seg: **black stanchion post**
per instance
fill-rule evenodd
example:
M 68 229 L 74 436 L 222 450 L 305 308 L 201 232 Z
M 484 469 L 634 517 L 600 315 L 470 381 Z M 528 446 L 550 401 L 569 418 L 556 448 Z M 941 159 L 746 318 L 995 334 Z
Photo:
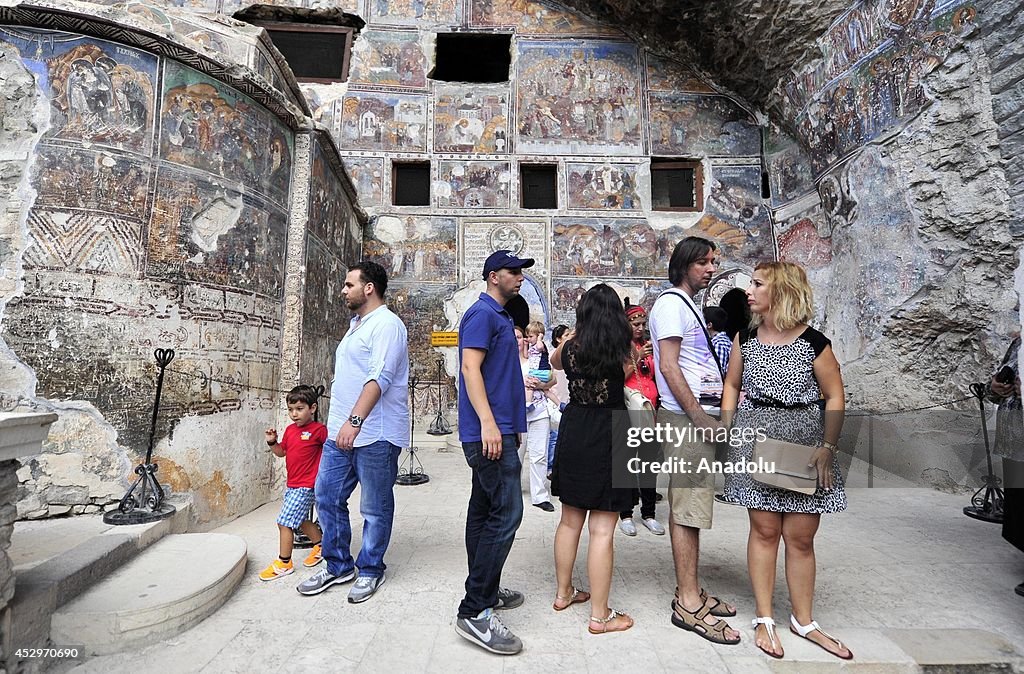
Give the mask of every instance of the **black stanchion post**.
M 993 523 L 1003 523 L 1003 492 L 999 485 L 1001 481 L 994 473 L 985 410 L 985 383 L 972 383 L 969 388 L 972 394 L 978 399 L 985 447 L 988 474 L 984 477 L 982 486 L 974 493 L 971 499 L 971 505 L 963 508 L 963 513 L 972 518 Z
M 164 491 L 155 476 L 159 466 L 151 462 L 165 371 L 175 355 L 174 349 L 155 349 L 154 354 L 158 369 L 157 382 L 150 429 L 148 448 L 144 462 L 133 470 L 138 476 L 120 501 L 117 509 L 105 512 L 103 518 L 105 523 L 117 525 L 141 524 L 160 520 L 172 516 L 177 509 L 172 505 L 164 502 Z
M 410 400 L 410 444 L 406 458 L 402 461 L 396 481 L 396 485 L 413 486 L 428 483 L 430 478 L 424 471 L 422 463 L 416 454 L 417 450 L 415 446 L 415 396 L 419 382 L 416 377 L 412 377 L 409 384 Z M 427 386 L 432 385 L 428 382 Z

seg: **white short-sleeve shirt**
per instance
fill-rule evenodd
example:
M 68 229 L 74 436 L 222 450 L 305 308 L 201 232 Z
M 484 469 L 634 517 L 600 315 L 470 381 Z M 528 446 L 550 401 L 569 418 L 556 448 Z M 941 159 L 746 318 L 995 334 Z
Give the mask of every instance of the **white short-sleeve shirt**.
M 690 297 L 681 291 L 673 289 L 662 294 L 656 301 L 650 313 L 648 323 L 654 350 L 656 380 L 661 403 L 664 408 L 678 412 L 683 412 L 680 403 L 676 400 L 660 370 L 660 350 L 657 346 L 659 340 L 674 337 L 681 338 L 678 363 L 685 380 L 695 398 L 699 399 L 702 394 L 721 393 L 722 388 L 721 379 L 716 362 L 705 337 L 703 317 Z M 685 307 L 684 302 L 695 310 Z

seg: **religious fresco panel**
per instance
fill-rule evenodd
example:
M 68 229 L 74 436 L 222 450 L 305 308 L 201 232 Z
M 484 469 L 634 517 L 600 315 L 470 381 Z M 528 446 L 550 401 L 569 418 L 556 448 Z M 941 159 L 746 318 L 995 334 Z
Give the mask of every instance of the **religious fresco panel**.
M 388 216 L 377 217 L 366 229 L 364 256 L 384 266 L 390 280 L 401 282 L 439 283 L 448 282 L 457 276 L 457 255 L 456 251 L 457 227 L 455 218 L 420 216 Z
M 34 208 L 51 207 L 73 210 L 77 209 L 96 214 L 109 214 L 137 220 L 144 219 L 147 211 L 152 164 L 150 159 L 127 153 L 96 149 L 71 149 L 66 146 L 39 144 L 36 160 L 33 166 L 33 185 L 37 192 Z
M 923 85 L 924 80 L 976 26 L 977 11 L 973 3 L 965 0 L 866 0 L 840 16 L 818 42 L 822 56 L 799 71 L 774 93 L 786 118 L 795 120 L 798 139 L 809 152 L 815 174 L 820 175 L 858 147 L 895 129 L 913 117 L 930 102 Z
M 354 262 L 358 251 L 353 246 L 349 232 L 349 223 L 357 218 L 349 203 L 349 197 L 343 186 L 342 179 L 334 170 L 324 153 L 334 151 L 324 147 L 315 139 L 312 144 L 312 162 L 308 220 L 308 231 L 334 250 L 341 254 L 346 262 Z
M 696 156 L 756 156 L 761 154 L 761 141 L 760 130 L 752 116 L 731 100 L 723 96 L 650 93 L 650 130 L 652 154 Z
M 356 190 L 359 204 L 368 207 L 379 207 L 382 202 L 382 190 L 384 170 L 384 158 L 345 157 L 342 162 Z
M 778 206 L 789 202 L 815 190 L 810 162 L 797 143 L 772 123 L 766 135 L 765 155 L 769 176 L 772 202 L 773 206 Z
M 425 96 L 394 94 L 350 90 L 342 100 L 341 138 L 339 146 L 350 149 L 393 151 L 415 151 L 422 152 L 426 150 L 427 112 L 427 100 Z
M 483 85 L 449 85 L 437 83 L 434 90 L 434 151 L 448 153 L 466 152 L 493 154 L 503 154 L 508 152 L 508 86 L 490 87 Z
M 567 178 L 568 209 L 599 210 L 640 210 L 642 206 L 636 190 L 639 166 L 635 164 L 587 163 L 566 163 Z
M 510 163 L 506 161 L 469 161 L 443 160 L 438 163 L 439 169 L 439 180 L 434 182 L 433 191 L 437 206 L 447 208 L 509 208 L 511 176 Z
M 518 47 L 516 96 L 517 100 L 517 151 L 552 154 L 594 154 L 633 155 L 642 153 L 641 114 L 638 92 L 640 87 L 639 58 L 635 45 L 609 42 L 519 42 Z
M 50 128 L 43 138 L 68 140 L 78 143 L 106 146 L 146 154 L 152 151 L 158 58 L 151 54 L 103 40 L 62 32 L 8 26 L 0 28 L 0 39 L 13 45 L 18 50 L 24 64 L 35 76 L 37 84 L 51 101 Z
M 421 26 L 425 24 L 433 24 L 456 25 L 462 23 L 462 2 L 458 0 L 367 0 L 369 4 L 369 24 L 416 26 Z
M 662 58 L 647 52 L 646 57 L 648 89 L 652 91 L 685 92 L 713 94 L 717 93 L 711 86 L 697 76 L 695 72 L 678 62 Z
M 584 218 L 554 218 L 551 251 L 552 274 L 566 276 L 615 277 L 666 277 L 668 260 L 677 241 L 688 235 L 682 227 L 675 225 L 656 230 L 644 219 Z
M 830 236 L 825 236 L 830 230 L 819 201 L 813 200 L 812 205 L 792 214 L 777 224 L 777 239 L 780 260 L 797 263 L 809 271 L 826 267 L 832 262 L 832 245 Z
M 704 214 L 691 230 L 691 234 L 706 236 L 720 245 L 723 262 L 753 266 L 760 261 L 774 259 L 774 245 L 769 211 L 761 197 L 761 166 L 714 166 L 710 183 L 705 181 L 705 191 L 708 195 Z
M 612 279 L 554 276 L 551 283 L 551 298 L 550 327 L 560 324 L 571 326 L 576 324 L 576 308 L 584 293 L 596 284 L 605 283 L 614 289 L 622 301 L 629 298 L 631 304 L 640 305 L 650 310 L 658 296 L 671 286 L 666 279 Z
M 408 345 L 410 364 L 410 376 L 427 381 L 437 381 L 437 359 L 442 357 L 440 349 L 431 346 L 430 333 L 437 330 L 445 330 L 448 326 L 448 321 L 445 315 L 445 302 L 453 296 L 457 286 L 450 284 L 419 284 L 397 283 L 388 287 L 388 306 L 405 324 L 409 336 Z M 418 406 L 416 411 L 417 419 L 436 410 L 426 410 Z
M 461 283 L 466 284 L 482 278 L 482 270 L 486 258 L 495 250 L 509 250 L 521 258 L 526 257 L 535 259 L 535 265 L 527 271 L 539 283 L 546 283 L 548 269 L 546 260 L 549 241 L 547 220 L 542 218 L 528 219 L 520 217 L 513 220 L 501 217 L 489 218 L 462 218 L 461 240 L 459 248 Z
M 316 237 L 307 234 L 305 265 L 307 282 L 304 289 L 303 334 L 315 337 L 335 337 L 334 348 L 347 329 L 351 315 L 345 303 L 342 291 L 348 270 L 348 265 L 335 250 Z M 333 359 L 333 346 L 330 354 L 329 367 Z
M 401 31 L 367 30 L 360 33 L 356 38 L 351 51 L 351 65 L 348 81 L 354 83 L 423 89 L 427 83 L 426 72 L 427 58 L 419 41 L 421 34 L 417 31 Z
M 176 282 L 193 282 L 232 288 L 276 299 L 282 298 L 285 271 L 283 265 L 287 243 L 287 215 L 271 203 L 249 195 L 197 173 L 161 167 L 157 180 L 155 200 L 149 225 L 145 273 L 148 278 Z
M 593 20 L 570 12 L 554 3 L 526 0 L 469 0 L 469 23 L 471 27 L 494 28 L 514 28 L 517 34 L 530 35 L 553 35 L 622 36 L 621 32 L 613 27 L 599 23 Z
M 165 67 L 161 121 L 161 157 L 168 161 L 199 169 L 231 180 L 248 189 L 255 189 L 269 196 L 278 204 L 287 204 L 294 142 L 291 132 L 267 110 L 243 94 L 197 71 L 172 61 L 167 61 Z

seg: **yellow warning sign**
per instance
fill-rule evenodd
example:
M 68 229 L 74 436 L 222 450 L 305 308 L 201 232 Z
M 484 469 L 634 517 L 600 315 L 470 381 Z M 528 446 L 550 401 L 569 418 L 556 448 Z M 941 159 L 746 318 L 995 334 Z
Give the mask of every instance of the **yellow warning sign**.
M 458 346 L 458 332 L 452 331 L 431 331 L 431 346 L 433 347 Z

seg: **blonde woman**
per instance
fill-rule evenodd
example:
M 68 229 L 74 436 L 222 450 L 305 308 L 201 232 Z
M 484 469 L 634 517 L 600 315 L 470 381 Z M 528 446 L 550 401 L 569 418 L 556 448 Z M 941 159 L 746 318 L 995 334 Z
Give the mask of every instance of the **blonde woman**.
M 722 399 L 723 418 L 738 427 L 762 429 L 768 437 L 816 447 L 811 461 L 818 473 L 818 489 L 811 495 L 771 487 L 754 481 L 749 474 L 737 475 L 728 487 L 726 496 L 748 508 L 750 527 L 747 552 L 749 572 L 756 604 L 755 644 L 773 658 L 783 658 L 784 650 L 775 627 L 772 600 L 780 539 L 785 545 L 785 568 L 792 612 L 789 620 L 790 632 L 810 641 L 843 660 L 854 656 L 846 646 L 820 628 L 812 616 L 816 568 L 814 542 L 821 514 L 845 511 L 847 504 L 836 454 L 845 405 L 841 371 L 827 338 L 808 324 L 813 315 L 812 292 L 803 268 L 789 262 L 772 262 L 757 265 L 746 295 L 752 312 L 752 329 L 736 335 Z M 740 447 L 734 458 L 750 459 L 752 444 Z M 741 388 L 747 395 L 743 402 L 736 406 Z M 824 422 L 820 405 L 823 399 L 825 409 Z

